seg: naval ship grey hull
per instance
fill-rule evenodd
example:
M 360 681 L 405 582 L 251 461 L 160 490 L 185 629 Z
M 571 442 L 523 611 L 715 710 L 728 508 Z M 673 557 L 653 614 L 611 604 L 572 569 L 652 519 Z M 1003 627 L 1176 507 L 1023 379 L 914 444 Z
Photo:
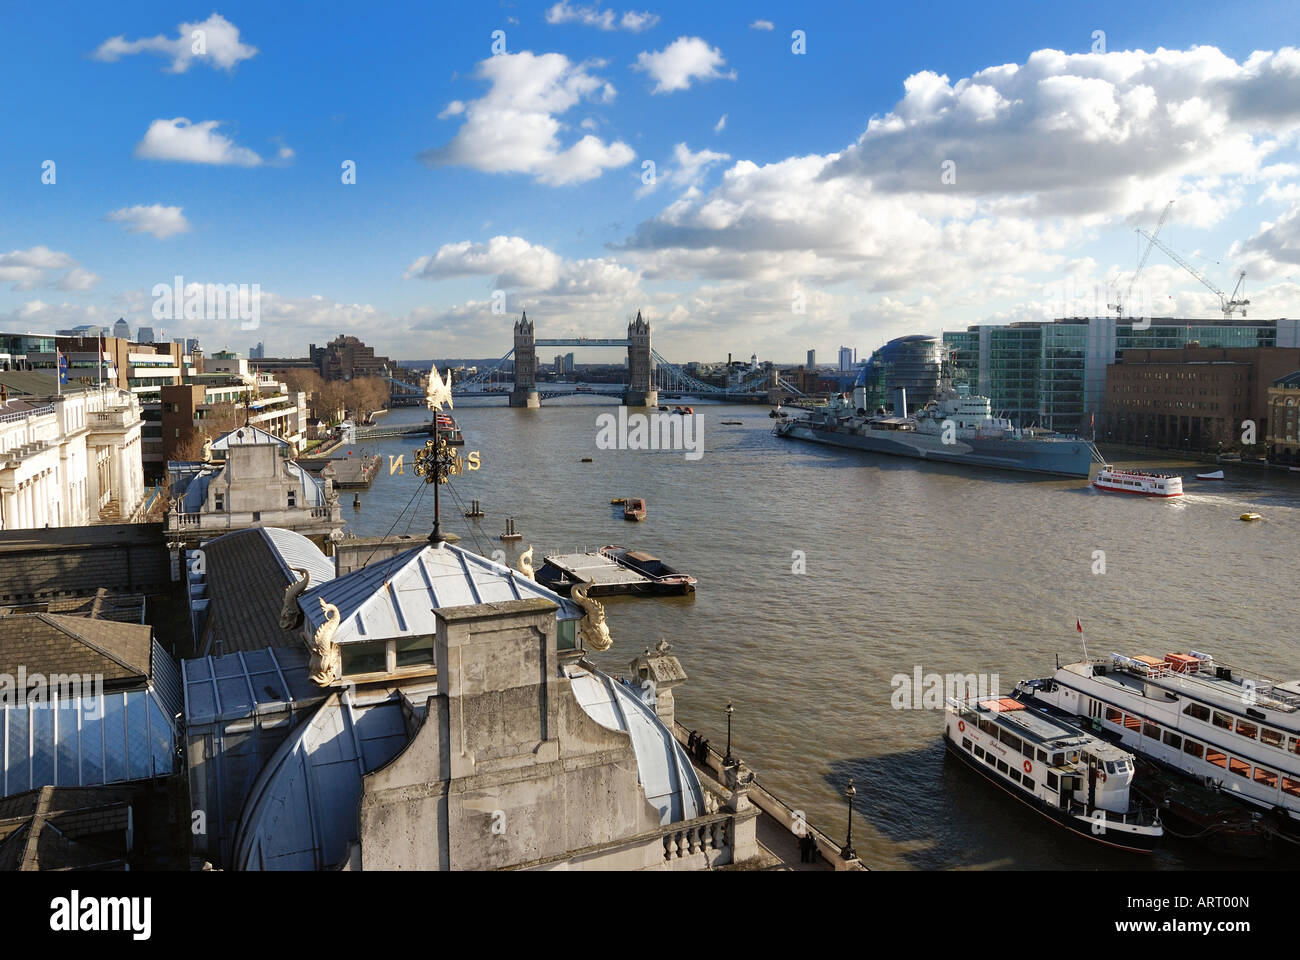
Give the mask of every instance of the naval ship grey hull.
M 819 425 L 805 420 L 787 420 L 778 425 L 775 432 L 780 436 L 883 454 L 940 462 L 963 464 L 988 468 L 1060 476 L 1089 478 L 1093 463 L 1102 459 L 1090 441 L 1069 437 L 1046 439 L 960 439 L 945 445 L 939 436 L 907 431 L 844 426 Z

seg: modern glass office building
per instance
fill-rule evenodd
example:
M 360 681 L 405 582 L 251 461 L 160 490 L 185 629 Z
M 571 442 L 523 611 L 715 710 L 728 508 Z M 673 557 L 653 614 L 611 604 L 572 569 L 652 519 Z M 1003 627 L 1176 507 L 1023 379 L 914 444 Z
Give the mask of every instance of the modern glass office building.
M 892 408 L 894 391 L 900 387 L 905 388 L 909 410 L 917 409 L 934 397 L 938 390 L 945 348 L 937 337 L 914 335 L 894 339 L 875 351 L 863 367 L 858 380 L 867 390 L 866 408 L 871 411 L 879 407 Z
M 1206 347 L 1300 347 L 1300 320 L 1203 320 L 1157 319 L 1145 320 L 1098 317 L 1019 322 L 1007 325 L 978 325 L 942 334 L 944 346 L 955 355 L 956 376 L 968 384 L 972 392 L 990 397 L 995 414 L 1009 417 L 1019 426 L 1035 425 L 1065 432 L 1089 433 L 1094 415 L 1102 413 L 1105 395 L 1106 368 L 1117 361 L 1125 349 L 1177 349 L 1194 342 Z

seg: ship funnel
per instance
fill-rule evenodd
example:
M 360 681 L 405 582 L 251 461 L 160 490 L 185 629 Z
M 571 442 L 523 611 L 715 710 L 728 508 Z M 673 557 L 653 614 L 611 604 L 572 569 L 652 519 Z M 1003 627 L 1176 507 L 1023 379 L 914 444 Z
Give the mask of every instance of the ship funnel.
M 907 416 L 907 396 L 905 387 L 896 387 L 893 392 L 894 404 L 894 415 L 900 417 Z

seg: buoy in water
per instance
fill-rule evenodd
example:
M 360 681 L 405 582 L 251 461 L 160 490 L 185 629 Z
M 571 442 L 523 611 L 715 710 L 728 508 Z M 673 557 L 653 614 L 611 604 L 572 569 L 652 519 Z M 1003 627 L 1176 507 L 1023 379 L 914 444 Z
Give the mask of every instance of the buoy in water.
M 361 502 L 359 494 L 354 494 L 354 498 L 353 505 L 354 509 L 360 509 L 361 505 Z
M 468 518 L 483 518 L 485 515 L 480 506 L 480 501 L 476 499 L 471 501 L 471 507 L 469 511 L 466 511 L 464 515 Z
M 515 530 L 514 522 L 514 518 L 511 517 L 506 519 L 506 529 L 504 533 L 499 536 L 502 541 L 513 541 L 521 539 L 522 535 Z

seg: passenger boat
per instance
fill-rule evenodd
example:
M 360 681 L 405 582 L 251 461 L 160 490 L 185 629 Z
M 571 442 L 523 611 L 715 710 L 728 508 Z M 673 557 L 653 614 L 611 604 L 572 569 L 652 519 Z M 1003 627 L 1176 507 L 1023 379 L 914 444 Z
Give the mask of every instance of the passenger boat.
M 623 516 L 625 520 L 634 521 L 643 521 L 646 516 L 646 505 L 643 498 L 625 498 L 623 505 Z
M 945 738 L 947 749 L 965 764 L 1047 818 L 1073 832 L 1106 845 L 1133 852 L 1151 853 L 1164 832 L 1157 813 L 1136 807 L 1129 798 L 1134 772 L 1133 757 L 1126 751 L 1083 730 L 1075 717 L 1037 704 L 1017 691 L 1015 696 L 1000 698 L 947 699 Z
M 439 412 L 436 416 L 437 434 L 451 445 L 463 445 L 465 441 L 461 432 L 453 417 L 448 414 Z
M 1196 479 L 1204 481 L 1221 481 L 1225 479 L 1224 471 L 1220 470 L 1202 474 L 1196 474 Z
M 1031 682 L 1036 700 L 1085 718 L 1102 734 L 1143 757 L 1258 810 L 1270 812 L 1279 828 L 1293 836 L 1300 835 L 1300 681 L 1284 682 L 1258 675 L 1246 675 L 1206 654 L 1190 650 L 1162 657 L 1111 655 L 1109 659 L 1090 659 L 1059 667 L 1052 677 Z
M 1173 474 L 1160 474 L 1121 469 L 1105 464 L 1091 484 L 1095 487 L 1102 490 L 1165 498 L 1183 496 L 1182 478 Z
M 606 545 L 600 549 L 599 553 L 626 568 L 634 571 L 646 577 L 648 582 L 632 592 L 668 595 L 675 594 L 687 594 L 695 592 L 697 581 L 695 577 L 684 574 L 664 563 L 661 559 L 644 551 L 632 550 L 615 545 Z

